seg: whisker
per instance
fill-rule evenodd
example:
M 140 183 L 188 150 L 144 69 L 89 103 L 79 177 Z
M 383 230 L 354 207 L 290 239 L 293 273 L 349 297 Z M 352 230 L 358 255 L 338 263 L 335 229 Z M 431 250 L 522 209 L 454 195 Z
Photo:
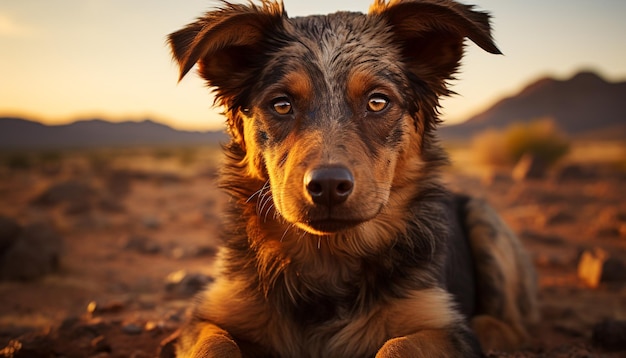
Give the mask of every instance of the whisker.
M 287 228 L 281 237 L 280 241 L 278 241 L 282 243 L 284 238 L 285 238 L 288 231 L 293 227 L 294 227 L 294 224 L 291 224 L 291 225 L 287 227 Z
M 273 199 L 272 195 L 270 195 L 268 196 L 262 200 L 262 204 L 257 212 L 259 216 L 263 214 L 264 209 L 268 203 L 271 203 L 271 206 L 273 206 Z
M 248 203 L 252 200 L 254 196 L 258 195 L 263 192 L 263 191 L 269 184 L 269 180 L 267 180 L 262 187 L 251 195 L 250 195 L 246 201 L 246 203 Z
M 264 187 L 261 189 L 266 189 L 264 193 L 262 193 L 259 197 L 258 204 L 261 204 L 261 207 L 257 206 L 257 215 L 259 215 L 260 216 L 262 212 L 265 205 L 267 204 L 268 200 L 271 200 L 272 198 L 271 190 L 269 186 L 269 180 Z M 269 199 L 268 197 L 269 194 Z
M 267 217 L 270 211 L 274 208 L 274 204 L 272 203 L 267 209 L 265 214 L 264 217 L 264 222 L 267 222 Z

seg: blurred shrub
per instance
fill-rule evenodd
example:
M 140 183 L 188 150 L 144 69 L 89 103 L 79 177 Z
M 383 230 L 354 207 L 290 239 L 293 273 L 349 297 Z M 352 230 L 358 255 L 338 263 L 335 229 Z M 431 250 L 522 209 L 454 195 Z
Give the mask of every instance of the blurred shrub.
M 197 161 L 198 157 L 198 150 L 197 148 L 189 147 L 184 147 L 179 150 L 178 155 L 178 159 L 181 165 L 185 166 L 189 166 L 193 164 Z
M 530 154 L 540 159 L 548 165 L 552 165 L 569 152 L 570 146 L 569 142 L 560 132 L 552 119 L 548 118 L 542 118 L 525 123 L 515 123 L 503 130 L 487 130 L 475 136 L 472 141 L 472 149 L 477 159 L 482 163 L 497 166 L 511 165 L 517 163 L 524 154 Z
M 174 157 L 175 155 L 175 150 L 171 148 L 161 147 L 163 148 L 157 148 L 152 151 L 152 155 L 155 159 L 162 160 Z
M 108 154 L 103 151 L 91 150 L 86 155 L 86 159 L 89 167 L 93 172 L 98 173 L 102 173 L 108 170 L 111 166 L 112 159 L 114 154 Z
M 37 159 L 38 166 L 45 172 L 49 174 L 59 173 L 63 164 L 64 158 L 63 154 L 59 151 L 52 150 L 48 150 L 42 152 L 38 154 Z
M 17 152 L 8 154 L 4 157 L 4 162 L 6 166 L 9 170 L 26 170 L 31 169 L 34 165 L 34 161 L 31 155 L 24 153 Z

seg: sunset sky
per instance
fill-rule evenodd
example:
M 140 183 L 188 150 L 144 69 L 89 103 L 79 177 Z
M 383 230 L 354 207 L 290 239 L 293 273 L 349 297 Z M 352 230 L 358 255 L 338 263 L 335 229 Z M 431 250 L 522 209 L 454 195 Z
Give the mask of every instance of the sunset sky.
M 0 116 L 11 115 L 24 116 L 47 123 L 64 123 L 80 118 L 102 117 L 113 120 L 152 118 L 180 129 L 220 129 L 224 122 L 202 82 L 194 73 L 177 84 L 178 73 L 165 44 L 165 37 L 196 18 L 218 2 L 209 0 L 53 0 L 0 0 Z M 546 75 L 564 79 L 583 69 L 597 70 L 606 80 L 626 80 L 626 0 L 476 0 L 462 2 L 475 4 L 493 14 L 494 38 L 505 56 L 495 56 L 483 52 L 474 45 L 470 45 L 460 74 L 452 89 L 460 94 L 444 101 L 443 117 L 450 123 L 466 118 L 487 107 L 501 97 L 514 94 L 530 81 Z M 373 0 L 319 0 L 315 1 L 285 0 L 285 7 L 291 16 L 333 12 L 339 10 L 366 11 Z

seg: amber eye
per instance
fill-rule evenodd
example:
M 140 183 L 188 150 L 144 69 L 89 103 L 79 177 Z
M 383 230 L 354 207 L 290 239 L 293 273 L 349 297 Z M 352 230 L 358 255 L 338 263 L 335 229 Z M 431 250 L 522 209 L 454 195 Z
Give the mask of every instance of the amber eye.
M 379 112 L 383 110 L 388 106 L 389 102 L 388 98 L 386 96 L 379 94 L 373 94 L 369 99 L 367 105 L 367 110 L 371 112 Z
M 284 115 L 291 114 L 292 112 L 292 105 L 290 101 L 286 98 L 284 97 L 280 97 L 282 98 L 275 99 L 272 103 L 272 107 L 276 113 L 280 115 Z

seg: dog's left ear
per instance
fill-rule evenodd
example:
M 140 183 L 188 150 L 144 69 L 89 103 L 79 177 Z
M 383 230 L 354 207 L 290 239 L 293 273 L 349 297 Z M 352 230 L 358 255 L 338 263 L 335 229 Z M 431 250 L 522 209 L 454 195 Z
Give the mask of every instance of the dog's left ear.
M 392 28 L 394 40 L 400 47 L 410 70 L 421 79 L 439 88 L 445 93 L 445 81 L 451 79 L 457 68 L 463 53 L 463 40 L 467 37 L 487 52 L 497 54 L 501 53 L 494 43 L 490 30 L 490 16 L 486 13 L 473 10 L 472 6 L 462 4 L 449 0 L 398 0 L 388 3 L 384 0 L 377 0 L 370 8 L 370 15 L 383 17 Z

